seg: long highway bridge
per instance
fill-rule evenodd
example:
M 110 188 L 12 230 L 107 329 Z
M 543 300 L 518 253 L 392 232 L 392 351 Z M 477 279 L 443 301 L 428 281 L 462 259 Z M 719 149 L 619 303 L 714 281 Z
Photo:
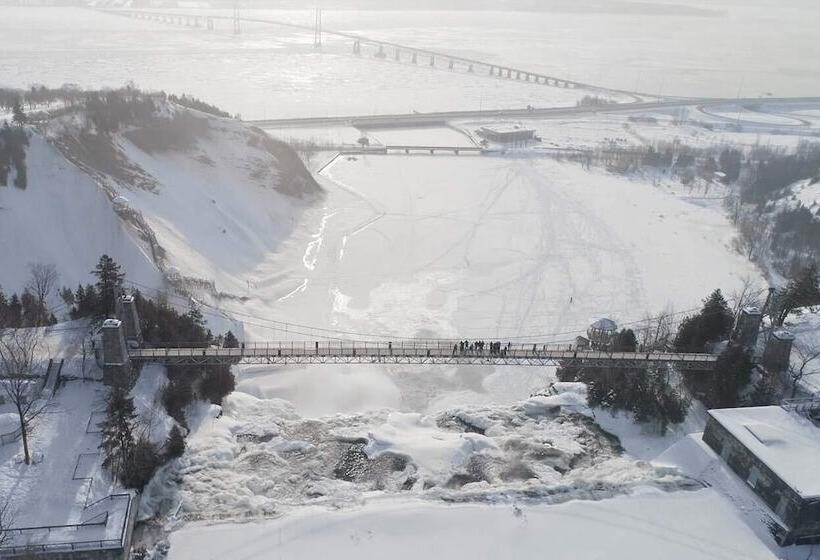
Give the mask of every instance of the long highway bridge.
M 314 46 L 321 47 L 323 34 L 350 41 L 354 55 L 361 55 L 364 49 L 370 49 L 374 58 L 414 64 L 423 64 L 429 67 L 458 71 L 567 89 L 583 89 L 593 92 L 627 95 L 638 101 L 643 97 L 657 97 L 653 95 L 605 87 L 552 76 L 540 72 L 498 63 L 490 62 L 428 49 L 414 47 L 352 33 L 324 29 L 321 24 L 321 10 L 317 11 L 316 21 L 313 26 L 280 20 L 241 16 L 236 9 L 232 15 L 205 14 L 118 8 L 97 8 L 102 12 L 115 15 L 169 24 L 213 30 L 215 21 L 231 21 L 234 33 L 239 33 L 240 23 L 248 23 L 280 26 L 314 33 Z
M 717 355 L 698 353 L 649 352 L 610 352 L 586 349 L 571 345 L 537 344 L 502 344 L 497 351 L 490 351 L 488 344 L 482 350 L 461 348 L 458 341 L 448 340 L 417 340 L 419 341 L 383 342 L 320 341 L 254 343 L 235 348 L 132 348 L 127 351 L 130 361 L 137 363 L 161 363 L 167 365 L 209 365 L 238 363 L 277 364 L 436 364 L 544 366 L 555 365 L 591 368 L 636 368 L 670 364 L 684 370 L 712 370 L 717 360 Z
M 633 103 L 521 109 L 451 111 L 420 113 L 405 113 L 374 115 L 306 117 L 252 120 L 244 121 L 249 124 L 263 128 L 350 126 L 358 128 L 397 127 L 406 126 L 441 126 L 455 120 L 480 119 L 513 119 L 517 120 L 559 118 L 595 114 L 641 112 L 670 109 L 690 106 L 739 105 L 775 104 L 790 105 L 820 105 L 820 97 L 800 97 L 798 98 L 740 98 L 736 99 L 714 98 L 692 98 Z

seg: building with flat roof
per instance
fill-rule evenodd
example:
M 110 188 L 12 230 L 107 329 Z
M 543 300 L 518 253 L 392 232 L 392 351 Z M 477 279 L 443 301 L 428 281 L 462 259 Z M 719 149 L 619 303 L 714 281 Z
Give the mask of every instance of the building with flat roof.
M 820 428 L 808 417 L 779 406 L 710 410 L 703 439 L 760 498 L 769 508 L 774 523 L 772 529 L 776 540 L 783 545 L 798 543 L 820 542 Z
M 502 144 L 524 144 L 535 140 L 535 130 L 521 127 L 517 125 L 492 125 L 490 126 L 483 126 L 476 131 L 478 135 L 491 142 Z

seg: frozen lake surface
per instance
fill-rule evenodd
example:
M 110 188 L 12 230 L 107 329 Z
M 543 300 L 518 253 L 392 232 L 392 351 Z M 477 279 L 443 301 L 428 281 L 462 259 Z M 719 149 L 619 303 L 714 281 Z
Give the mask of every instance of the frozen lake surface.
M 49 9 L 0 7 L 0 84 L 24 87 L 36 82 L 54 86 L 67 82 L 88 86 L 120 86 L 131 80 L 144 87 L 191 93 L 247 118 L 331 115 L 557 105 L 572 105 L 585 93 L 450 72 L 377 60 L 370 51 L 354 58 L 350 43 L 327 37 L 322 52 L 313 50 L 311 33 L 262 25 L 246 25 L 239 37 L 230 34 L 228 22 L 218 23 L 215 33 L 122 18 L 74 8 Z M 820 74 L 815 65 L 820 56 L 815 27 L 820 7 L 811 0 L 793 0 L 786 5 L 771 0 L 692 2 L 701 9 L 694 12 L 668 9 L 619 14 L 591 9 L 574 12 L 384 12 L 325 11 L 324 28 L 354 32 L 392 41 L 527 68 L 584 82 L 654 94 L 719 96 L 810 95 L 820 92 Z M 312 24 L 312 11 L 247 11 L 249 16 Z

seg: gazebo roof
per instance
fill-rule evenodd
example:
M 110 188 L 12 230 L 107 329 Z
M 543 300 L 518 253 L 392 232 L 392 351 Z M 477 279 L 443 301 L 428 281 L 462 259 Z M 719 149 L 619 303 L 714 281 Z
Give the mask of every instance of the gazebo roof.
M 602 318 L 597 320 L 590 325 L 590 329 L 608 332 L 613 331 L 617 331 L 618 328 L 616 323 L 610 319 L 606 318 Z

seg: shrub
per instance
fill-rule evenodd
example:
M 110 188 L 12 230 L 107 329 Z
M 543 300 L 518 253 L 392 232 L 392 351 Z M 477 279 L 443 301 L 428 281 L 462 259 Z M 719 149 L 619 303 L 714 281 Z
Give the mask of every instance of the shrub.
M 235 388 L 235 380 L 229 368 L 224 367 L 214 367 L 207 370 L 199 388 L 201 398 L 215 404 L 221 404 L 224 397 L 231 393 Z

